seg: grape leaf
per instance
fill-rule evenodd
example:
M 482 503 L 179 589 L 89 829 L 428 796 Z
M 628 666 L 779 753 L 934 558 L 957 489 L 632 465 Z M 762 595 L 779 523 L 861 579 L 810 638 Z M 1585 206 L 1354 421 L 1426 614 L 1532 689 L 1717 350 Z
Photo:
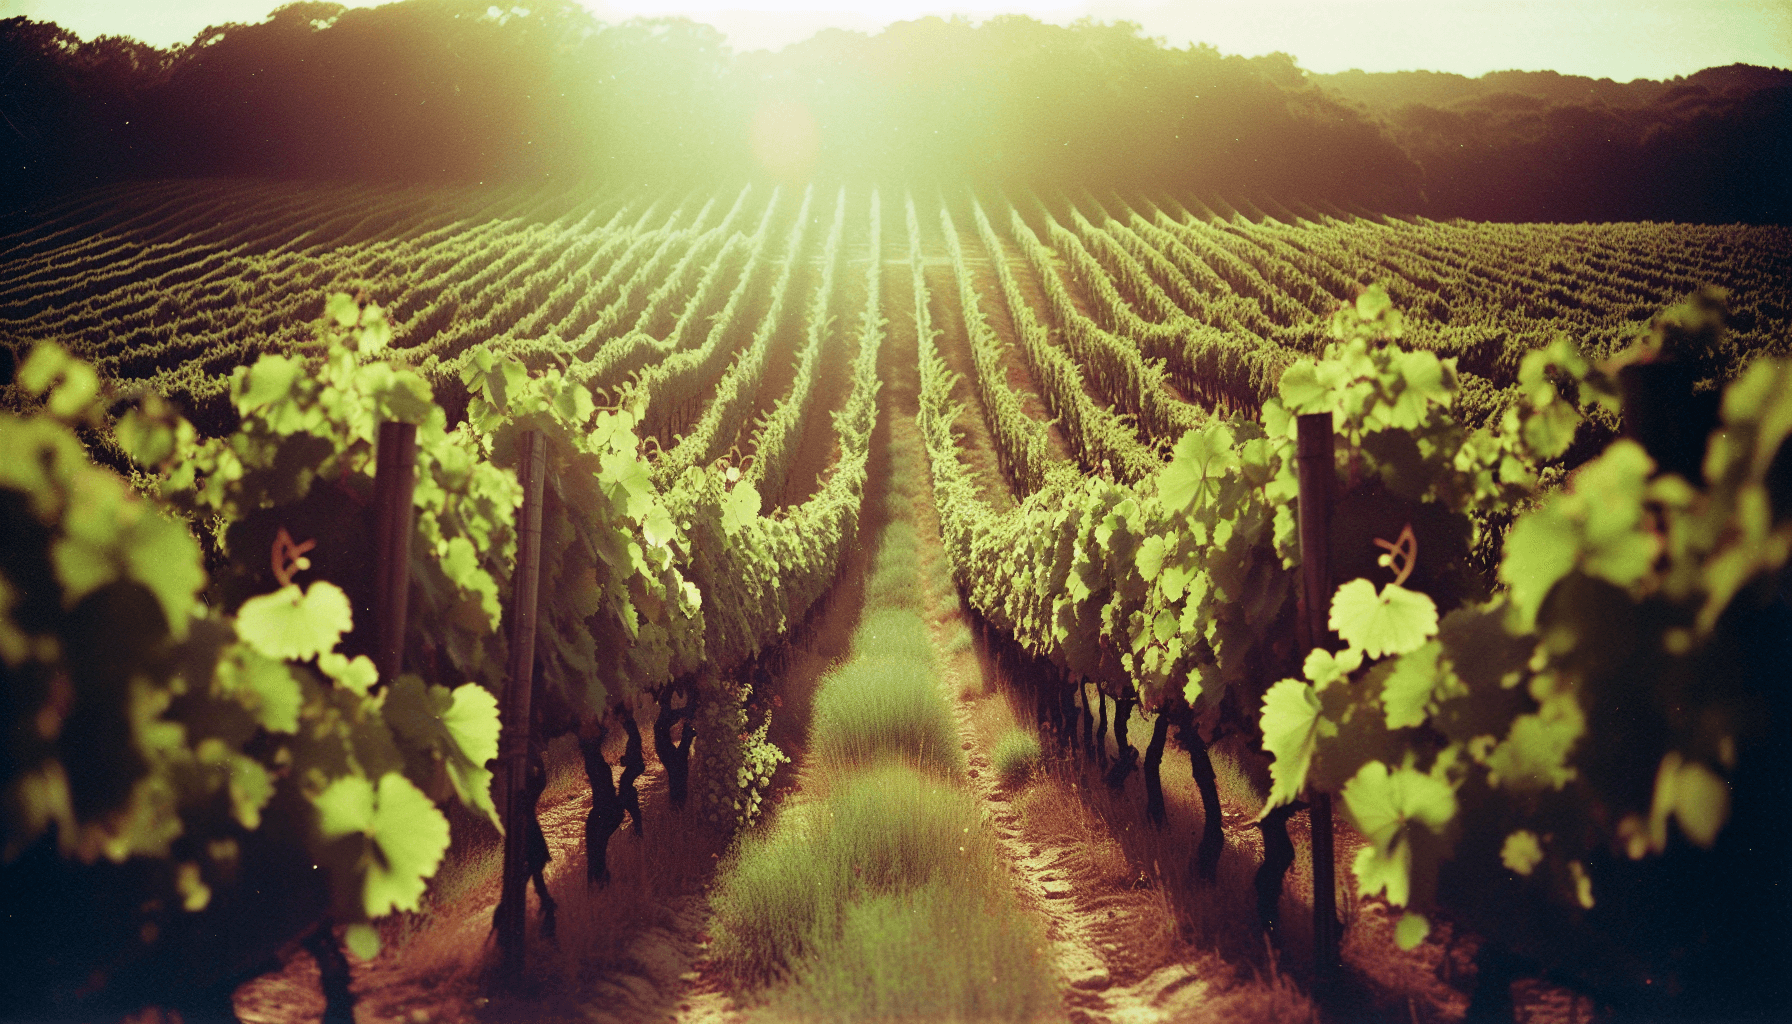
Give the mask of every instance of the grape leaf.
M 1340 586 L 1333 599 L 1328 620 L 1328 627 L 1337 632 L 1353 647 L 1361 648 L 1369 657 L 1406 653 L 1415 650 L 1437 631 L 1438 620 L 1436 606 L 1429 596 L 1389 583 L 1378 596 L 1369 580 L 1358 578 Z
M 374 787 L 365 777 L 358 775 L 344 775 L 332 781 L 311 799 L 319 814 L 318 826 L 320 834 L 326 841 L 357 833 L 366 833 L 371 825 L 374 807 Z
M 1312 682 L 1317 690 L 1323 690 L 1332 683 L 1347 676 L 1362 666 L 1363 650 L 1353 647 L 1335 655 L 1319 647 L 1309 652 L 1303 663 L 1303 675 Z
M 233 696 L 251 712 L 257 724 L 271 732 L 291 734 L 298 730 L 303 693 L 300 685 L 283 661 L 265 656 L 247 645 L 235 648 L 217 664 L 213 683 L 220 695 Z
M 1222 421 L 1212 420 L 1207 426 L 1187 431 L 1176 445 L 1171 463 L 1162 470 L 1159 479 L 1160 493 L 1165 507 L 1173 512 L 1183 512 L 1196 502 L 1217 492 L 1218 482 L 1239 465 L 1231 430 Z
M 1699 762 L 1686 760 L 1678 751 L 1668 751 L 1658 768 L 1650 823 L 1654 849 L 1658 852 L 1666 847 L 1666 820 L 1670 813 L 1690 841 L 1703 848 L 1710 849 L 1729 814 L 1730 792 L 1727 783 L 1707 766 Z
M 1537 712 L 1518 716 L 1513 722 L 1509 734 L 1488 755 L 1489 782 L 1494 786 L 1521 792 L 1558 790 L 1576 776 L 1576 770 L 1568 763 L 1570 752 L 1585 730 L 1585 719 L 1572 692 L 1549 695 Z
M 1415 727 L 1423 723 L 1427 716 L 1427 707 L 1440 674 L 1438 663 L 1440 644 L 1434 640 L 1398 659 L 1386 680 L 1381 696 L 1386 712 L 1388 729 Z
M 1508 585 L 1514 626 L 1519 632 L 1529 632 L 1534 626 L 1536 614 L 1550 590 L 1575 567 L 1580 540 L 1573 523 L 1564 516 L 1557 501 L 1552 499 L 1543 508 L 1519 518 L 1508 531 L 1499 572 L 1500 579 Z
M 1509 834 L 1504 841 L 1500 855 L 1502 863 L 1509 869 L 1522 876 L 1529 876 L 1544 856 L 1538 836 L 1529 830 L 1519 830 Z
M 647 513 L 642 522 L 643 537 L 651 545 L 666 545 L 675 535 L 675 528 L 669 512 L 662 506 L 655 504 Z
M 467 757 L 476 764 L 482 764 L 497 757 L 500 725 L 496 698 L 491 692 L 476 684 L 468 683 L 452 690 L 453 703 L 443 716 L 443 723 Z
M 1535 456 L 1544 460 L 1557 458 L 1569 447 L 1582 418 L 1577 411 L 1561 400 L 1551 400 L 1523 420 L 1522 435 L 1525 442 Z
M 47 341 L 35 345 L 18 370 L 16 380 L 31 396 L 39 396 L 48 390 L 72 360 L 65 348 L 55 342 Z
M 1378 761 L 1365 764 L 1343 789 L 1345 806 L 1356 826 L 1373 845 L 1385 850 L 1413 823 L 1421 824 L 1435 834 L 1441 834 L 1456 812 L 1455 792 L 1449 782 L 1435 773 L 1420 772 L 1409 764 L 1390 771 L 1385 764 Z
M 1391 850 L 1385 852 L 1372 845 L 1366 845 L 1357 852 L 1352 864 L 1353 871 L 1357 878 L 1359 895 L 1371 896 L 1385 892 L 1388 901 L 1395 906 L 1406 906 L 1410 896 L 1411 870 L 1411 848 L 1409 843 L 1400 840 Z
M 605 453 L 600 460 L 601 471 L 600 478 L 602 489 L 613 505 L 621 505 L 630 517 L 638 519 L 646 514 L 653 501 L 654 492 L 651 473 L 647 465 L 631 449 Z M 752 513 L 757 514 L 759 507 L 756 503 Z
M 1261 724 L 1265 750 L 1275 758 L 1271 765 L 1272 786 L 1264 811 L 1295 800 L 1304 787 L 1315 749 L 1319 724 L 1320 702 L 1312 687 L 1301 680 L 1285 679 L 1271 687 L 1264 697 Z
M 283 400 L 290 394 L 293 386 L 301 376 L 303 365 L 300 361 L 279 355 L 263 354 L 252 367 L 238 369 L 233 377 L 233 402 L 239 413 L 246 416 L 251 412 Z
M 1289 366 L 1283 373 L 1278 386 L 1278 392 L 1289 413 L 1311 412 L 1322 408 L 1331 390 L 1330 386 L 1320 379 L 1319 368 L 1312 360 L 1302 359 Z
M 1356 299 L 1355 306 L 1357 316 L 1365 322 L 1374 321 L 1392 310 L 1392 301 L 1383 284 L 1378 283 L 1360 292 Z
M 1396 927 L 1396 944 L 1402 950 L 1411 950 L 1421 943 L 1429 932 L 1429 922 L 1425 915 L 1410 910 L 1403 914 Z
M 761 499 L 756 489 L 748 482 L 742 480 L 729 490 L 722 503 L 722 525 L 728 536 L 732 537 L 751 524 L 758 515 L 761 507 Z
M 377 957 L 381 947 L 381 942 L 378 931 L 367 923 L 354 923 L 345 928 L 343 940 L 349 951 L 362 961 L 370 961 Z
M 188 860 L 178 866 L 176 876 L 176 887 L 182 898 L 182 909 L 190 913 L 196 913 L 203 910 L 209 903 L 212 894 L 210 887 L 205 884 L 198 865 Z
M 1162 536 L 1154 535 L 1145 539 L 1139 546 L 1135 554 L 1135 565 L 1142 579 L 1148 582 L 1156 579 L 1163 567 L 1165 555 L 1165 541 Z
M 361 314 L 359 306 L 351 294 L 341 292 L 336 292 L 329 295 L 326 301 L 325 315 L 338 327 L 347 328 L 355 326 Z
M 434 874 L 451 841 L 448 821 L 421 790 L 398 772 L 389 772 L 382 776 L 367 833 L 377 845 L 381 856 L 368 866 L 364 894 L 367 916 L 376 918 L 392 910 L 417 910 L 429 877 Z
M 1454 787 L 1434 769 L 1433 773 L 1420 772 L 1408 764 L 1390 772 L 1384 762 L 1367 762 L 1341 791 L 1346 812 L 1369 844 L 1354 860 L 1361 894 L 1370 895 L 1385 889 L 1391 903 L 1404 907 L 1410 895 L 1411 829 L 1417 824 L 1435 835 L 1442 834 L 1458 810 Z
M 161 604 L 170 632 L 177 640 L 185 637 L 197 594 L 207 583 L 199 545 L 184 525 L 146 507 L 131 531 L 124 551 L 127 571 L 130 577 L 150 590 Z
M 386 772 L 377 787 L 359 774 L 339 777 L 311 799 L 319 813 L 319 831 L 326 841 L 358 833 L 369 837 L 378 854 L 364 859 L 363 910 L 372 919 L 394 910 L 417 910 L 428 877 L 434 873 L 449 844 L 449 823 L 418 788 L 398 772 Z
M 245 829 L 254 830 L 259 828 L 262 810 L 274 796 L 275 780 L 260 763 L 248 757 L 232 752 L 228 765 L 229 779 L 228 787 L 233 816 Z
M 76 420 L 86 416 L 99 396 L 100 384 L 98 376 L 89 364 L 78 360 L 70 360 L 63 369 L 62 380 L 50 394 L 46 407 L 51 415 L 64 420 Z
M 353 626 L 350 604 L 342 590 L 328 581 L 318 580 L 302 593 L 297 584 L 290 584 L 279 591 L 250 598 L 243 603 L 237 614 L 237 629 L 240 637 L 261 654 L 278 659 L 307 660 L 334 648 L 343 634 Z
M 364 655 L 360 655 L 351 660 L 347 656 L 333 652 L 325 652 L 318 657 L 318 668 L 336 682 L 364 698 L 378 679 L 378 671 L 371 659 Z

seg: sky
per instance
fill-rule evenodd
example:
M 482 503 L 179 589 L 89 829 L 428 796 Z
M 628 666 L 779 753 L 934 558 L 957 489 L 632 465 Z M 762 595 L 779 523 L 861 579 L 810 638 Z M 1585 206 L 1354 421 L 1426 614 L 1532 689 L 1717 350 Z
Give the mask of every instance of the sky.
M 1660 79 L 1738 62 L 1792 68 L 1792 0 L 1242 0 L 885 0 L 580 0 L 604 21 L 639 16 L 684 16 L 718 26 L 737 51 L 780 48 L 830 26 L 875 33 L 890 22 L 931 15 L 962 15 L 977 20 L 999 13 L 1021 13 L 1059 24 L 1090 16 L 1101 21 L 1130 20 L 1174 46 L 1206 42 L 1229 54 L 1289 53 L 1307 70 L 1324 73 L 1356 68 L 1369 71 L 1436 70 L 1475 76 L 1494 70 L 1544 70 L 1624 81 L 1639 77 Z M 0 17 L 19 15 L 56 22 L 86 38 L 102 34 L 129 35 L 162 47 L 189 40 L 210 24 L 260 21 L 283 0 L 0 0 Z M 528 0 L 503 0 L 524 7 Z

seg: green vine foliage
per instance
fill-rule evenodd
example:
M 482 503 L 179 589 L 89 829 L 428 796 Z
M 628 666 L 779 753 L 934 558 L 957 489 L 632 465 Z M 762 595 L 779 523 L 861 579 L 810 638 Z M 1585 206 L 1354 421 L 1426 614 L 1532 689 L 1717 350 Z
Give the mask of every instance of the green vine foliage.
M 951 377 L 928 344 L 922 350 L 922 417 L 953 575 L 980 613 L 1071 673 L 1119 692 L 1134 686 L 1144 708 L 1247 709 L 1273 759 L 1269 809 L 1313 789 L 1339 794 L 1344 814 L 1368 841 L 1353 863 L 1357 889 L 1406 909 L 1396 935 L 1408 947 L 1425 938 L 1432 910 L 1443 905 L 1514 947 L 1541 951 L 1596 902 L 1610 863 L 1718 843 L 1751 751 L 1773 763 L 1771 666 L 1759 627 L 1792 543 L 1792 499 L 1784 440 L 1792 430 L 1792 370 L 1782 361 L 1760 360 L 1725 387 L 1700 486 L 1658 471 L 1638 443 L 1620 439 L 1567 475 L 1562 461 L 1620 407 L 1613 367 L 1592 367 L 1565 338 L 1525 355 L 1516 401 L 1483 427 L 1459 415 L 1455 362 L 1398 345 L 1403 325 L 1384 292 L 1374 287 L 1335 317 L 1327 350 L 1290 366 L 1259 419 L 1214 420 L 1183 434 L 1164 468 L 1131 487 L 1092 478 L 1049 482 L 1004 516 L 984 505 L 952 437 Z M 1330 549 L 1338 590 L 1327 611 L 1328 639 L 1303 657 L 1293 649 L 1299 552 L 1296 417 L 1329 412 L 1338 441 Z M 1713 302 L 1696 300 L 1658 319 L 1656 330 L 1710 336 Z M 1554 903 L 1564 916 L 1514 911 Z M 1476 552 L 1497 551 L 1490 574 Z
M 1408 908 L 1401 942 L 1417 943 L 1433 906 L 1468 907 L 1479 892 L 1439 893 L 1439 876 L 1481 879 L 1508 873 L 1572 912 L 1592 910 L 1600 896 L 1596 864 L 1614 855 L 1634 860 L 1669 851 L 1671 834 L 1694 848 L 1713 848 L 1731 813 L 1732 779 L 1742 762 L 1778 740 L 1762 734 L 1771 699 L 1756 627 L 1792 548 L 1792 506 L 1783 495 L 1783 445 L 1792 428 L 1792 366 L 1774 359 L 1755 361 L 1722 392 L 1721 425 L 1709 438 L 1703 488 L 1657 468 L 1639 443 L 1619 439 L 1551 492 L 1505 494 L 1490 486 L 1524 481 L 1504 460 L 1557 455 L 1579 422 L 1564 393 L 1609 402 L 1609 383 L 1561 345 L 1529 357 L 1521 375 L 1531 408 L 1508 415 L 1502 434 L 1472 437 L 1468 446 L 1496 476 L 1469 474 L 1458 458 L 1430 489 L 1472 509 L 1506 502 L 1520 511 L 1506 536 L 1497 575 L 1506 588 L 1491 600 L 1463 602 L 1440 619 L 1430 596 L 1389 583 L 1380 591 L 1360 577 L 1339 587 L 1330 624 L 1348 646 L 1339 656 L 1317 651 L 1306 661 L 1306 679 L 1278 682 L 1263 705 L 1266 746 L 1277 756 L 1276 793 L 1287 800 L 1305 784 L 1340 793 L 1346 814 L 1370 841 L 1354 862 L 1359 890 Z M 1691 303 L 1663 321 L 1677 322 L 1711 308 Z
M 6 614 L 0 625 L 9 736 L 4 779 L 6 861 L 49 842 L 74 863 L 167 863 L 149 874 L 128 927 L 152 950 L 171 910 L 199 914 L 220 897 L 226 909 L 247 901 L 246 879 L 308 891 L 307 880 L 282 879 L 272 865 L 294 841 L 329 880 L 316 912 L 349 924 L 351 946 L 368 956 L 379 944 L 367 922 L 396 910 L 414 910 L 448 845 L 448 825 L 435 800 L 451 795 L 490 814 L 488 759 L 496 754 L 497 704 L 479 685 L 442 686 L 409 675 L 379 688 L 371 660 L 340 649 L 357 616 L 344 589 L 328 579 L 292 580 L 311 568 L 302 546 L 271 560 L 279 587 L 247 596 L 227 612 L 209 583 L 200 545 L 176 512 L 206 514 L 229 537 L 228 518 L 303 500 L 309 485 L 362 471 L 378 417 L 433 410 L 422 382 L 346 348 L 313 378 L 274 356 L 239 374 L 232 389 L 245 429 L 227 438 L 202 443 L 167 405 L 148 398 L 119 417 L 114 435 L 119 447 L 159 472 L 161 500 L 141 496 L 116 474 L 92 463 L 73 428 L 103 428 L 106 397 L 90 370 L 53 346 L 43 346 L 21 367 L 20 384 L 42 407 L 0 419 L 7 450 L 23 453 L 0 478 L 10 543 L 0 574 Z M 332 305 L 332 327 L 355 329 L 363 349 L 379 346 L 384 322 L 350 305 Z M 142 958 L 143 949 L 111 950 L 114 959 Z

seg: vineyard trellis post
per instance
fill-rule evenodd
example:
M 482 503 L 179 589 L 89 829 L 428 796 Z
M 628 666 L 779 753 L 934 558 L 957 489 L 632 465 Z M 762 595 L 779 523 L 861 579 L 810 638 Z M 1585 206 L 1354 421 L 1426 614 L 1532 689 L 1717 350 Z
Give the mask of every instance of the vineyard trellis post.
M 1329 524 L 1335 475 L 1334 437 L 1331 412 L 1298 416 L 1297 422 L 1298 530 L 1302 562 L 1300 643 L 1305 651 L 1324 645 L 1332 584 L 1328 545 Z M 1313 930 L 1315 979 L 1319 984 L 1330 981 L 1339 965 L 1340 930 L 1336 910 L 1331 794 L 1313 790 L 1308 795 L 1313 883 Z
M 509 676 L 505 691 L 501 719 L 500 771 L 504 796 L 504 850 L 500 904 L 496 917 L 501 970 L 500 983 L 507 986 L 521 985 L 525 966 L 526 906 L 529 866 L 527 860 L 527 802 L 524 796 L 531 728 L 531 700 L 538 592 L 543 480 L 545 473 L 545 443 L 540 431 L 523 432 L 518 475 L 523 487 L 523 502 L 517 519 L 517 553 L 514 574 Z
M 401 672 L 408 610 L 410 544 L 414 521 L 416 425 L 387 421 L 380 425 L 375 476 L 375 499 L 378 554 L 375 587 L 375 657 L 380 685 L 389 685 Z

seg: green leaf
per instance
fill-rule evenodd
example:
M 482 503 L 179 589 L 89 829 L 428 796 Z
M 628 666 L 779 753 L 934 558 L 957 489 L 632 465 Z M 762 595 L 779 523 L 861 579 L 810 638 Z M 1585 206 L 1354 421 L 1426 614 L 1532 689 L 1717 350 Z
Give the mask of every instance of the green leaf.
M 1434 688 L 1441 674 L 1438 661 L 1441 646 L 1438 641 L 1431 641 L 1418 649 L 1399 658 L 1387 678 L 1381 696 L 1386 712 L 1387 727 L 1391 729 L 1414 727 L 1423 724 Z
M 1537 613 L 1550 590 L 1575 567 L 1579 546 L 1578 530 L 1562 513 L 1558 501 L 1552 500 L 1541 509 L 1520 517 L 1508 531 L 1499 572 L 1500 579 L 1507 584 L 1514 626 L 1521 632 L 1529 632 L 1534 626 Z
M 1313 687 L 1299 680 L 1285 679 L 1271 687 L 1264 697 L 1261 721 L 1265 750 L 1275 758 L 1271 765 L 1272 786 L 1264 811 L 1288 803 L 1297 798 L 1304 787 L 1315 749 L 1319 724 L 1320 703 Z
M 1591 910 L 1595 904 L 1592 892 L 1590 877 L 1581 861 L 1577 860 L 1570 863 L 1570 872 L 1574 883 L 1577 902 L 1585 909 Z
M 355 326 L 360 316 L 360 307 L 351 294 L 341 292 L 336 292 L 329 295 L 326 301 L 325 315 L 338 327 L 347 328 Z
M 417 911 L 429 877 L 434 874 L 451 841 L 448 821 L 421 790 L 398 772 L 388 772 L 381 778 L 367 833 L 379 849 L 380 856 L 368 866 L 364 891 L 364 909 L 371 919 L 395 910 Z
M 170 632 L 176 639 L 184 638 L 197 596 L 207 582 L 199 546 L 185 525 L 154 511 L 146 510 L 135 524 L 124 552 L 126 571 L 130 577 L 150 590 L 156 597 L 167 620 Z
M 1544 856 L 1539 839 L 1536 834 L 1528 830 L 1519 830 L 1509 834 L 1503 843 L 1500 856 L 1504 866 L 1522 876 L 1529 876 L 1536 866 L 1542 861 Z
M 357 834 L 366 836 L 377 849 L 374 856 L 363 858 L 363 910 L 369 918 L 376 918 L 394 910 L 417 910 L 428 879 L 435 872 L 449 843 L 449 824 L 429 798 L 398 772 L 386 772 L 377 787 L 359 774 L 339 777 L 311 799 L 319 814 L 319 832 L 326 841 Z
M 1429 921 L 1424 915 L 1410 910 L 1403 914 L 1396 927 L 1396 944 L 1402 950 L 1411 950 L 1421 943 L 1429 932 Z
M 182 898 L 182 909 L 190 913 L 196 913 L 203 910 L 209 903 L 212 893 L 204 881 L 198 865 L 190 861 L 179 864 L 176 876 L 176 887 Z
M 40 396 L 45 393 L 73 360 L 66 350 L 55 342 L 46 341 L 35 345 L 17 372 L 17 382 L 31 396 Z
M 1155 580 L 1163 567 L 1165 552 L 1165 541 L 1162 536 L 1154 535 L 1145 539 L 1139 546 L 1135 553 L 1135 565 L 1142 579 L 1148 582 Z
M 318 827 L 321 835 L 326 841 L 354 834 L 365 834 L 370 828 L 373 820 L 375 791 L 371 782 L 361 775 L 344 775 L 330 782 L 323 790 L 310 798 L 319 815 Z
M 1429 402 L 1447 407 L 1453 399 L 1453 388 L 1446 378 L 1446 365 L 1433 353 L 1425 349 L 1397 354 L 1397 364 L 1407 392 L 1421 396 Z
M 484 687 L 468 682 L 453 690 L 453 703 L 443 716 L 443 723 L 467 758 L 477 766 L 497 757 L 500 729 L 500 719 L 496 697 Z
M 274 593 L 256 596 L 244 601 L 237 614 L 238 635 L 258 652 L 273 658 L 303 661 L 334 649 L 343 633 L 352 628 L 352 615 L 348 599 L 341 589 L 326 580 L 317 580 L 303 593 L 297 584 L 291 584 Z
M 233 816 L 245 829 L 254 830 L 259 828 L 262 810 L 273 797 L 275 788 L 274 779 L 260 763 L 248 757 L 233 752 L 227 765 L 230 773 L 228 786 Z
M 100 382 L 98 376 L 91 366 L 82 361 L 70 359 L 64 366 L 62 379 L 51 394 L 46 405 L 47 410 L 51 415 L 64 420 L 74 420 L 84 417 L 92 408 L 100 393 Z
M 613 504 L 622 506 L 626 514 L 637 519 L 645 515 L 652 506 L 656 496 L 649 467 L 631 449 L 607 452 L 600 459 L 600 480 L 603 491 Z M 759 506 L 755 505 L 752 513 L 757 515 Z
M 381 948 L 381 942 L 378 931 L 367 923 L 356 923 L 348 926 L 344 932 L 344 944 L 352 954 L 364 962 L 371 961 L 377 957 Z
M 470 540 L 462 535 L 448 539 L 446 550 L 438 562 L 443 574 L 460 589 L 479 597 L 478 608 L 483 612 L 487 630 L 497 630 L 500 621 L 501 606 L 496 582 L 481 564 L 478 553 Z
M 1366 763 L 1345 786 L 1342 794 L 1346 808 L 1356 826 L 1371 843 L 1382 849 L 1389 849 L 1402 831 L 1414 823 L 1421 824 L 1434 834 L 1441 834 L 1456 813 L 1457 806 L 1454 789 L 1448 781 L 1434 774 L 1421 772 L 1409 765 L 1390 771 L 1383 762 Z
M 1330 396 L 1330 387 L 1320 380 L 1317 366 L 1312 360 L 1302 359 L 1287 367 L 1279 381 L 1278 392 L 1287 410 L 1295 414 L 1321 410 Z
M 1703 763 L 1685 760 L 1677 751 L 1671 751 L 1663 758 L 1657 775 L 1652 826 L 1657 835 L 1656 849 L 1665 848 L 1665 818 L 1670 812 L 1688 839 L 1696 845 L 1708 849 L 1715 843 L 1718 834 L 1729 815 L 1730 793 L 1727 783 Z
M 115 580 L 118 575 L 117 565 L 105 549 L 64 536 L 55 541 L 50 552 L 57 579 L 63 589 L 63 602 L 71 606 L 89 594 Z
M 379 306 L 370 303 L 362 315 L 363 324 L 357 338 L 357 350 L 364 354 L 376 354 L 384 350 L 389 343 L 393 333 L 390 325 Z
M 1368 896 L 1385 889 L 1390 902 L 1403 907 L 1410 897 L 1412 828 L 1418 825 L 1434 835 L 1441 835 L 1457 813 L 1455 790 L 1434 766 L 1433 773 L 1420 772 L 1408 764 L 1391 772 L 1380 760 L 1367 763 L 1343 787 L 1342 795 L 1345 811 L 1369 844 L 1354 861 L 1361 893 Z
M 1365 321 L 1374 321 L 1392 308 L 1392 301 L 1383 285 L 1376 283 L 1363 291 L 1356 299 L 1355 306 L 1358 317 Z
M 647 513 L 642 522 L 643 537 L 651 545 L 662 546 L 670 542 L 675 535 L 675 525 L 669 513 L 663 506 L 655 504 Z
M 1436 606 L 1429 596 L 1389 583 L 1378 596 L 1371 581 L 1359 578 L 1340 586 L 1333 599 L 1327 625 L 1353 647 L 1361 648 L 1369 657 L 1407 653 L 1420 647 L 1437 632 L 1438 620 Z
M 1239 465 L 1231 430 L 1222 421 L 1212 420 L 1205 426 L 1187 431 L 1176 445 L 1171 463 L 1163 469 L 1159 477 L 1160 494 L 1165 507 L 1173 512 L 1183 512 L 1196 502 L 1217 492 L 1219 482 Z
M 1522 434 L 1525 442 L 1535 456 L 1543 460 L 1553 459 L 1565 452 L 1573 440 L 1575 432 L 1582 418 L 1577 411 L 1561 400 L 1553 400 L 1524 419 Z
M 303 370 L 301 361 L 278 355 L 264 354 L 249 368 L 239 371 L 243 375 L 233 379 L 234 404 L 240 414 L 246 415 L 254 410 L 272 405 L 287 398 Z
M 1323 690 L 1332 683 L 1347 676 L 1360 668 L 1363 661 L 1363 650 L 1353 647 L 1335 655 L 1321 648 L 1316 648 L 1309 652 L 1303 664 L 1303 675 L 1315 685 L 1316 690 Z
M 371 688 L 378 680 L 378 669 L 369 657 L 360 655 L 351 660 L 347 656 L 331 651 L 318 656 L 318 668 L 336 682 L 362 697 L 367 696 Z
M 221 695 L 234 697 L 253 714 L 258 725 L 272 732 L 291 734 L 297 732 L 303 696 L 302 688 L 283 660 L 267 657 L 246 645 L 233 649 L 230 655 L 220 660 L 214 675 L 214 684 Z
M 114 434 L 120 446 L 135 463 L 144 466 L 158 466 L 174 454 L 177 441 L 177 430 L 162 420 L 148 415 L 140 408 L 134 407 L 126 411 L 114 428 Z
M 758 516 L 761 506 L 761 499 L 756 489 L 749 483 L 743 480 L 732 487 L 722 501 L 722 527 L 731 538 L 750 525 Z
M 1360 849 L 1353 860 L 1352 869 L 1357 878 L 1359 895 L 1370 896 L 1385 893 L 1390 903 L 1396 906 L 1405 906 L 1410 898 L 1411 872 L 1411 845 L 1401 840 L 1385 853 L 1373 845 L 1367 845 Z
M 1572 693 L 1557 693 L 1547 697 L 1538 712 L 1517 716 L 1507 735 L 1488 756 L 1489 782 L 1494 786 L 1520 792 L 1559 790 L 1576 776 L 1576 771 L 1569 763 L 1569 756 L 1585 729 L 1585 719 Z

